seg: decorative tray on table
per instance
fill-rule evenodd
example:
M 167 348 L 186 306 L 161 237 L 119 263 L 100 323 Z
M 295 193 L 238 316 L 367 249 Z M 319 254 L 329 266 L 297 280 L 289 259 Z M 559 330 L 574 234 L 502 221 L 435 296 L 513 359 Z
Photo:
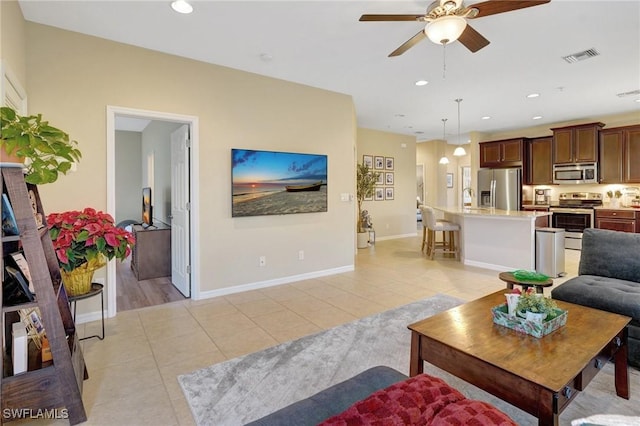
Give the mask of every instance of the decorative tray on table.
M 515 331 L 531 335 L 535 337 L 540 338 L 558 329 L 566 324 L 568 311 L 560 309 L 556 309 L 552 319 L 546 320 L 540 323 L 529 321 L 519 316 L 509 316 L 507 304 L 506 303 L 492 308 L 493 322 L 499 325 L 515 330 Z

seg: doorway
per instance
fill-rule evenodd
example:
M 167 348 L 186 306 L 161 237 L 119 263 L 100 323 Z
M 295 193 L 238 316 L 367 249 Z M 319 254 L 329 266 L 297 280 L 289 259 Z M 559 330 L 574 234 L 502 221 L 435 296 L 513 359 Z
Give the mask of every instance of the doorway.
M 187 221 L 188 226 L 179 228 L 188 235 L 178 235 L 174 243 L 174 231 L 172 237 L 171 258 L 189 259 L 184 266 L 186 280 L 183 284 L 191 297 L 197 298 L 199 288 L 193 284 L 197 282 L 197 259 L 194 255 L 197 242 L 193 231 L 199 222 L 197 217 L 198 193 L 197 171 L 198 165 L 192 159 L 197 158 L 198 144 L 198 121 L 197 117 L 160 112 L 108 106 L 107 111 L 107 211 L 116 218 L 118 186 L 117 181 L 118 168 L 116 152 L 116 120 L 122 118 L 126 118 L 171 124 L 173 128 L 182 127 L 187 129 L 186 133 L 189 137 L 188 145 L 184 147 L 185 157 L 184 178 L 174 180 L 174 172 L 167 170 L 167 178 L 170 182 L 162 187 L 166 188 L 169 184 L 169 194 L 162 194 L 159 189 L 157 194 L 162 202 L 158 206 L 163 212 L 162 217 L 170 226 L 173 215 L 172 198 L 173 192 L 183 193 L 182 199 L 186 199 Z M 118 265 L 111 261 L 107 267 L 107 296 L 108 302 L 107 313 L 110 318 L 117 314 L 118 272 L 126 272 L 123 265 Z M 145 177 L 141 182 L 134 182 L 135 187 L 141 186 L 145 182 L 149 182 L 153 185 L 153 173 L 158 167 L 153 160 L 155 152 L 146 153 L 141 165 L 141 169 Z M 168 157 L 172 157 L 171 146 L 167 144 Z M 172 188 L 176 181 L 180 184 L 181 188 Z M 171 284 L 171 276 L 165 279 Z

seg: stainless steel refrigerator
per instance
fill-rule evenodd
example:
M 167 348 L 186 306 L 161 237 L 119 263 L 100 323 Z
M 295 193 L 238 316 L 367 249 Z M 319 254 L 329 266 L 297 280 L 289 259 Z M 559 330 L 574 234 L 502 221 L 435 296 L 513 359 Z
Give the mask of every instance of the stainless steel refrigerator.
M 492 207 L 504 210 L 521 210 L 521 197 L 522 187 L 521 168 L 507 168 L 505 169 L 480 169 L 478 172 L 478 183 L 479 207 Z

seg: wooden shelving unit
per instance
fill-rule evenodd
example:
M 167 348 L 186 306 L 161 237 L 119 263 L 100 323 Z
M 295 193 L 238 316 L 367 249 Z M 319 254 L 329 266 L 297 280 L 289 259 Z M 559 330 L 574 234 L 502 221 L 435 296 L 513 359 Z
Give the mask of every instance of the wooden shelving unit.
M 0 257 L 4 271 L 4 253 L 21 248 L 28 263 L 36 297 L 36 301 L 14 306 L 3 306 L 0 321 L 6 342 L 11 341 L 10 324 L 17 320 L 17 310 L 38 307 L 50 346 L 53 361 L 50 365 L 15 375 L 0 377 L 1 402 L 0 413 L 16 413 L 21 412 L 25 415 L 41 413 L 45 410 L 62 409 L 56 412 L 68 418 L 71 425 L 83 422 L 87 419 L 81 396 L 83 380 L 88 377 L 65 290 L 61 282 L 59 267 L 46 226 L 38 229 L 29 197 L 29 190 L 34 191 L 38 210 L 44 214 L 36 186 L 25 184 L 22 168 L 3 165 L 1 169 L 2 191 L 7 194 L 14 212 L 20 235 L 3 237 Z M 7 348 L 3 345 L 3 355 L 0 366 L 4 376 L 5 367 Z M 11 416 L 0 415 L 0 424 L 14 420 Z

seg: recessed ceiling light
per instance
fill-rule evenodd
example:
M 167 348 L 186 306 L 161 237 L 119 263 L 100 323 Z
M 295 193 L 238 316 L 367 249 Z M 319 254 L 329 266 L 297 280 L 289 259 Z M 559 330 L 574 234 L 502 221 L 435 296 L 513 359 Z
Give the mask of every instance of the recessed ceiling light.
M 527 95 L 527 98 L 535 98 L 540 96 L 540 94 L 538 93 L 532 93 Z
M 636 99 L 635 102 L 640 103 L 640 99 Z
M 419 80 L 415 82 L 415 85 L 418 86 L 423 86 L 428 84 L 428 81 L 424 80 Z
M 406 116 L 403 114 L 395 114 L 395 117 L 402 118 Z
M 544 118 L 541 116 L 535 116 L 531 118 L 534 120 L 538 120 Z
M 267 53 L 261 53 L 260 55 L 260 59 L 264 62 L 269 62 L 273 60 L 273 56 Z
M 483 120 L 487 120 L 491 119 L 491 116 L 484 116 L 480 118 Z
M 185 0 L 176 0 L 171 3 L 171 5 L 172 9 L 177 12 L 180 13 L 184 14 L 188 14 L 193 12 L 193 7 Z

